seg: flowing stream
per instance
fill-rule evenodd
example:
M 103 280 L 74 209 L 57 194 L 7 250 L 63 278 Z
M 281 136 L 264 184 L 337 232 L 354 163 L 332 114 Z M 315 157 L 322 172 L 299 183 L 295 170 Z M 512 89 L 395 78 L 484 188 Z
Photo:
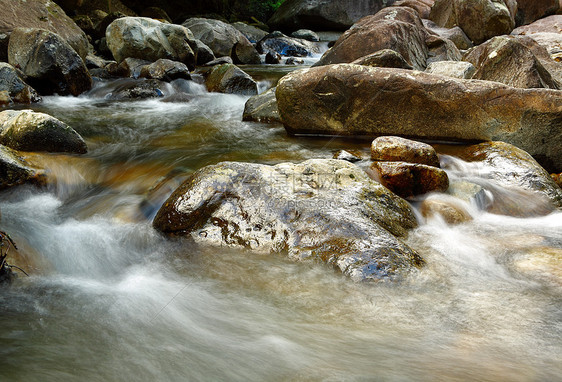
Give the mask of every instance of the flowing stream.
M 166 240 L 153 230 L 150 222 L 160 205 L 188 174 L 203 166 L 229 160 L 272 164 L 328 157 L 341 148 L 368 151 L 369 142 L 319 138 L 296 138 L 287 136 L 282 126 L 240 121 L 246 97 L 207 93 L 203 86 L 191 82 L 177 85 L 192 98 L 189 102 L 173 103 L 166 100 L 110 101 L 105 98 L 115 84 L 101 83 L 88 95 L 77 97 L 49 97 L 33 109 L 49 113 L 74 127 L 87 141 L 89 153 L 83 156 L 28 154 L 25 159 L 49 169 L 50 185 L 44 190 L 23 187 L 0 194 L 1 229 L 12 234 L 31 277 L 21 277 L 10 287 L 0 287 L 0 381 L 13 381 L 503 381 L 562 381 L 562 213 L 556 212 L 542 217 L 520 218 L 482 212 L 468 202 L 463 205 L 474 220 L 452 227 L 437 218 L 424 221 L 410 235 L 407 242 L 425 258 L 428 266 L 399 283 L 356 284 L 324 265 L 292 262 L 280 255 L 257 255 L 239 251 L 198 248 L 183 241 Z M 450 177 L 479 177 L 459 160 L 451 157 Z M 282 73 L 253 68 L 263 88 L 270 86 Z M 532 203 L 532 194 L 514 194 L 516 203 Z

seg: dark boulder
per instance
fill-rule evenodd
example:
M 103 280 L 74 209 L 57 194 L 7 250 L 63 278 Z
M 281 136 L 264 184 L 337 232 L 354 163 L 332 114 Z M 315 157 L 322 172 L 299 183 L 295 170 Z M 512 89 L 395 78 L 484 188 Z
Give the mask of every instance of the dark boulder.
M 245 72 L 233 64 L 223 64 L 221 65 L 214 66 L 208 75 L 206 81 L 207 89 L 211 92 L 230 93 L 234 94 L 255 95 L 258 93 L 257 83 Z
M 8 102 L 27 103 L 39 102 L 41 99 L 37 92 L 23 81 L 22 76 L 14 67 L 6 63 L 0 62 L 0 92 L 5 91 L 9 98 Z
M 0 145 L 0 190 L 24 184 L 29 184 L 41 186 L 46 185 L 46 177 L 44 172 L 33 168 L 22 158 L 14 151 L 4 146 Z
M 261 54 L 271 51 L 276 52 L 283 56 L 305 57 L 310 56 L 315 53 L 319 53 L 318 47 L 316 45 L 309 41 L 301 39 L 289 37 L 278 31 L 269 34 L 257 43 L 256 48 Z
M 178 79 L 184 79 L 189 80 L 191 77 L 189 70 L 185 64 L 175 61 L 164 59 L 160 59 L 153 63 L 142 67 L 140 74 L 141 78 L 155 79 L 168 82 Z
M 375 162 L 371 165 L 371 169 L 375 171 L 381 184 L 396 194 L 404 198 L 409 198 L 431 192 L 445 192 L 449 186 L 449 180 L 445 171 L 433 166 L 403 162 L 393 161 L 386 162 Z
M 0 143 L 11 148 L 23 151 L 63 152 L 70 153 L 82 154 L 87 152 L 87 147 L 81 136 L 73 129 L 61 121 L 49 115 L 28 110 L 15 111 L 13 110 L 7 110 L 0 113 Z
M 92 88 L 92 79 L 82 59 L 69 44 L 56 34 L 43 29 L 30 29 L 16 28 L 11 35 L 8 50 L 9 63 L 13 66 L 20 69 L 27 76 L 27 82 L 41 94 L 46 95 L 56 93 L 63 95 L 72 95 L 76 96 Z

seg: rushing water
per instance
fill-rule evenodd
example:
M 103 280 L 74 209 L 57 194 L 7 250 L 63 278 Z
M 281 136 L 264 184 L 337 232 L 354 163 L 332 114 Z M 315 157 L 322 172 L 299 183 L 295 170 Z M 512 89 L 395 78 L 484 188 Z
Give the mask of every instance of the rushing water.
M 50 97 L 34 109 L 47 112 L 70 124 L 86 138 L 90 151 L 84 156 L 29 154 L 26 159 L 50 170 L 48 190 L 22 188 L 1 194 L 1 230 L 11 233 L 32 276 L 19 278 L 11 287 L 0 288 L 0 380 L 29 381 L 348 381 L 472 380 L 485 381 L 549 381 L 562 380 L 562 213 L 525 219 L 482 212 L 472 203 L 456 200 L 474 220 L 451 227 L 438 218 L 423 221 L 407 240 L 427 261 L 427 266 L 401 283 L 356 284 L 320 264 L 293 263 L 282 256 L 267 256 L 227 250 L 210 250 L 160 237 L 151 227 L 151 219 L 161 203 L 187 174 L 205 165 L 228 160 L 271 163 L 329 157 L 340 148 L 368 151 L 368 142 L 288 137 L 281 126 L 240 122 L 246 97 L 206 93 L 202 85 L 184 83 L 182 90 L 191 94 L 191 102 L 176 103 L 159 100 L 111 102 L 104 98 L 113 85 L 101 84 L 88 97 Z M 451 157 L 450 177 L 478 177 L 478 172 L 467 174 L 462 162 Z M 519 203 L 531 203 L 532 196 L 519 194 Z M 264 87 L 276 80 L 263 74 Z

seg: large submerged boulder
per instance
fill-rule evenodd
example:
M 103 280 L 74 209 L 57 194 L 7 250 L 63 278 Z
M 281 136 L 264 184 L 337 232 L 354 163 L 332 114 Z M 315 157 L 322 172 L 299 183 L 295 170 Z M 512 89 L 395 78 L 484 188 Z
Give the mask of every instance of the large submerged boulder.
M 298 164 L 285 163 L 274 166 L 247 163 L 225 162 L 198 170 L 175 191 L 157 213 L 153 223 L 154 227 L 167 235 L 188 237 L 198 243 L 211 246 L 240 248 L 263 253 L 277 253 L 287 251 L 290 258 L 297 260 L 309 259 L 330 264 L 357 281 L 396 278 L 404 271 L 420 266 L 425 262 L 398 238 L 406 235 L 407 230 L 416 226 L 416 220 L 408 203 L 368 177 L 361 168 L 345 161 L 325 159 L 311 160 Z
M 362 17 L 374 14 L 386 6 L 394 2 L 394 0 L 369 0 L 365 1 L 341 0 L 286 0 L 267 23 L 273 28 L 288 32 L 292 32 L 304 28 L 315 30 L 346 30 Z
M 91 89 L 93 82 L 84 62 L 71 46 L 55 33 L 43 29 L 25 28 L 16 28 L 11 35 L 8 48 L 8 58 L 11 65 L 20 69 L 27 77 L 27 81 L 41 94 L 50 94 L 57 93 L 61 95 L 72 95 L 76 96 Z
M 431 10 L 429 19 L 433 21 L 441 27 L 451 28 L 458 25 L 475 44 L 479 44 L 495 36 L 509 34 L 515 26 L 515 19 L 517 8 L 517 0 L 436 0 Z
M 276 91 L 279 113 L 287 131 L 291 134 L 311 134 L 361 136 L 397 135 L 414 138 L 453 141 L 478 141 L 501 140 L 511 143 L 527 151 L 551 171 L 562 167 L 562 97 L 557 90 L 515 88 L 489 81 L 465 80 L 394 68 L 378 68 L 349 64 L 340 64 L 299 70 L 288 74 L 279 81 Z
M 84 59 L 89 52 L 88 41 L 86 35 L 64 11 L 54 2 L 50 0 L 27 0 L 23 1 L 5 0 L 0 0 L 0 34 L 5 34 L 10 35 L 15 28 L 39 28 L 48 30 L 59 35 Z
M 167 59 L 181 62 L 185 64 L 192 70 L 195 66 L 196 58 L 192 48 L 196 49 L 193 34 L 186 28 L 179 25 L 163 23 L 157 20 L 141 17 L 123 17 L 113 21 L 107 28 L 106 33 L 107 46 L 118 63 L 129 57 L 155 61 L 159 59 Z
M 28 151 L 64 152 L 82 154 L 87 152 L 87 147 L 81 136 L 73 129 L 61 121 L 49 115 L 28 110 L 7 110 L 0 113 L 0 144 L 19 150 Z

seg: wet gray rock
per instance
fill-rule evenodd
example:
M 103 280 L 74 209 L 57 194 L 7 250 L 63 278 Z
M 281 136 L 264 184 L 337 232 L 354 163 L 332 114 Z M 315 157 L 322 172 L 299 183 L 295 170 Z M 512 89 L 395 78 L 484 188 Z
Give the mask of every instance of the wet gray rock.
M 279 53 L 272 51 L 268 51 L 265 57 L 265 63 L 268 64 L 279 64 L 281 61 L 281 56 Z
M 270 123 L 279 123 L 281 122 L 275 96 L 275 88 L 272 88 L 261 94 L 253 96 L 246 102 L 243 114 L 243 121 L 250 121 Z
M 196 48 L 193 34 L 186 28 L 179 25 L 163 23 L 153 19 L 138 17 L 123 17 L 111 22 L 106 31 L 107 44 L 117 62 L 121 62 L 126 58 L 136 58 L 153 61 L 163 58 L 181 62 L 185 64 L 191 69 L 195 68 L 196 58 L 192 48 Z
M 142 78 L 155 79 L 168 82 L 178 79 L 184 79 L 189 80 L 191 77 L 189 70 L 185 64 L 175 61 L 164 59 L 160 59 L 151 64 L 143 66 L 140 72 L 140 77 Z
M 82 154 L 87 152 L 87 147 L 81 136 L 73 129 L 61 121 L 49 115 L 28 110 L 7 110 L 0 113 L 0 143 L 11 148 L 24 151 L 64 152 L 71 153 Z
M 268 32 L 254 26 L 241 22 L 236 22 L 231 25 L 235 28 L 245 36 L 251 43 L 255 44 L 268 34 Z
M 470 62 L 460 61 L 439 61 L 437 62 L 433 62 L 429 64 L 425 71 L 426 73 L 451 77 L 461 79 L 469 79 L 473 77 L 477 69 Z
M 200 40 L 210 48 L 216 57 L 228 56 L 234 58 L 232 55 L 234 47 L 237 46 L 239 50 L 243 50 L 247 53 L 243 55 L 237 52 L 241 64 L 253 64 L 260 63 L 258 59 L 256 63 L 256 57 L 257 53 L 251 42 L 240 32 L 231 25 L 219 20 L 200 18 L 189 18 L 182 25 L 190 30 L 196 38 Z
M 320 41 L 319 37 L 314 31 L 307 29 L 299 29 L 298 31 L 292 32 L 290 36 L 294 38 L 302 39 L 307 40 L 312 42 L 316 42 Z
M 562 191 L 546 170 L 528 153 L 523 150 L 505 142 L 487 142 L 467 147 L 460 155 L 462 159 L 472 162 L 481 162 L 485 171 L 479 171 L 477 176 L 487 178 L 508 189 L 519 189 L 543 195 L 550 203 L 550 209 L 542 207 L 544 214 L 551 212 L 555 208 L 562 209 Z M 514 205 L 509 207 L 509 214 L 523 216 L 542 214 L 537 206 L 526 206 Z M 502 213 L 507 213 L 506 204 L 502 204 Z M 513 209 L 519 212 L 514 214 Z
M 258 93 L 257 83 L 246 73 L 235 65 L 231 64 L 221 64 L 213 67 L 207 76 L 206 83 L 207 89 L 211 92 L 230 93 L 234 94 L 255 95 Z
M 113 91 L 105 96 L 106 99 L 115 100 L 137 99 L 160 98 L 167 96 L 170 92 L 170 85 L 165 82 L 154 79 L 124 79 L 116 82 Z
M 187 237 L 201 245 L 247 249 L 251 252 L 270 253 L 286 252 L 290 258 L 298 261 L 311 260 L 330 264 L 354 280 L 361 281 L 398 278 L 409 270 L 423 265 L 424 261 L 410 248 L 399 239 L 417 224 L 410 205 L 377 183 L 369 179 L 359 167 L 344 161 L 327 159 L 323 160 L 311 160 L 298 164 L 285 163 L 274 166 L 247 163 L 225 162 L 199 169 L 174 192 L 158 212 L 153 222 L 155 228 L 167 235 Z
M 257 51 L 263 54 L 270 51 L 274 51 L 283 56 L 306 57 L 319 52 L 319 50 L 317 46 L 311 42 L 303 39 L 289 37 L 278 31 L 269 34 L 257 43 L 256 47 Z
M 108 67 L 110 73 L 116 76 L 137 78 L 140 77 L 141 72 L 144 67 L 149 65 L 152 63 L 147 60 L 129 57 L 123 60 L 120 64 L 116 65 L 112 65 Z
M 56 34 L 43 29 L 21 28 L 15 28 L 11 35 L 8 48 L 8 58 L 11 65 L 20 69 L 27 77 L 26 81 L 41 94 L 47 95 L 55 93 L 62 95 L 72 95 L 76 96 L 91 89 L 93 81 L 82 59 L 66 41 Z
M 5 91 L 9 98 L 8 102 L 27 103 L 37 102 L 41 100 L 41 98 L 33 88 L 32 88 L 23 81 L 20 74 L 15 68 L 7 63 L 0 62 L 0 92 Z
M 197 65 L 202 66 L 216 59 L 216 58 L 212 50 L 205 44 L 201 41 L 197 39 L 195 39 L 195 50 L 197 58 Z
M 0 190 L 24 184 L 31 184 L 41 186 L 46 184 L 46 177 L 44 172 L 33 168 L 13 150 L 12 150 L 7 147 L 0 145 Z

